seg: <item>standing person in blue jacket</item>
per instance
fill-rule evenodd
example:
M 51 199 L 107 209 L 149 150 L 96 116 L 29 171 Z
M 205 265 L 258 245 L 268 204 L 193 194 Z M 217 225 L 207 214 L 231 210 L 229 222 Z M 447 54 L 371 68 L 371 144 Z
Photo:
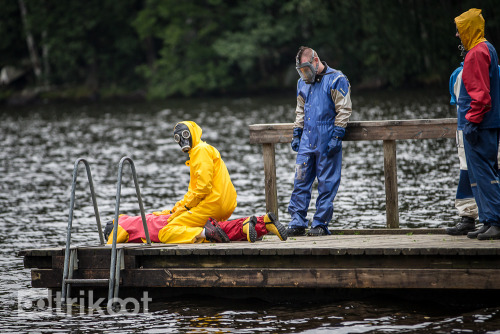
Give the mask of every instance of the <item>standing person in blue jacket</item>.
M 450 105 L 457 105 L 457 133 L 456 137 L 458 154 L 460 166 L 459 182 L 456 193 L 455 206 L 461 219 L 455 226 L 446 229 L 447 234 L 452 235 L 464 235 L 475 231 L 475 220 L 478 216 L 478 208 L 472 190 L 467 168 L 467 163 L 464 149 L 463 128 L 466 121 L 464 112 L 461 112 L 457 102 L 457 96 L 460 96 L 460 90 L 462 86 L 462 79 L 463 61 L 458 68 L 454 71 L 450 77 L 449 86 L 450 96 L 451 94 Z M 475 237 L 476 233 L 471 233 L 471 238 Z M 500 149 L 497 156 L 500 162 Z M 500 64 L 499 66 L 499 74 L 500 72 Z
M 329 235 L 328 224 L 333 216 L 333 202 L 339 186 L 341 177 L 342 151 L 342 140 L 345 134 L 345 129 L 352 111 L 352 105 L 350 95 L 350 84 L 346 76 L 340 71 L 330 68 L 325 62 L 321 62 L 317 53 L 309 47 L 301 46 L 296 57 L 296 68 L 300 76 L 297 86 L 297 103 L 292 142 L 292 149 L 297 152 L 294 187 L 288 208 L 291 218 L 288 228 L 288 236 L 304 236 L 308 223 L 306 216 L 311 197 L 312 182 L 317 178 L 318 182 L 318 196 L 316 202 L 316 210 L 308 235 L 313 236 Z
M 478 207 L 479 221 L 484 224 L 479 230 L 467 233 L 468 237 L 481 240 L 494 239 L 500 239 L 500 189 L 498 169 L 498 146 L 500 135 L 500 83 L 497 52 L 491 43 L 484 38 L 484 28 L 485 22 L 481 14 L 481 10 L 473 8 L 455 18 L 455 22 L 457 30 L 456 36 L 460 38 L 467 53 L 464 60 L 462 75 L 462 81 L 457 101 L 459 115 L 464 113 L 465 123 L 463 127 L 464 147 L 469 177 L 473 194 Z

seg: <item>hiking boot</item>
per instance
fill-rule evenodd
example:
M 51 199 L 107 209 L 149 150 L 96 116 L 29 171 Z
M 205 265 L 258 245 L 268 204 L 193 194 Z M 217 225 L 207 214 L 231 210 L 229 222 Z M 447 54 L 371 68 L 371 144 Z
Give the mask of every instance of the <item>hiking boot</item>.
M 462 217 L 460 222 L 455 225 L 454 227 L 450 227 L 446 229 L 446 233 L 449 235 L 465 235 L 469 232 L 474 232 L 475 230 L 475 219 L 470 217 Z
M 108 240 L 109 237 L 113 229 L 114 225 L 112 220 L 106 222 L 106 225 L 103 232 L 105 240 L 105 241 Z
M 324 228 L 320 227 L 321 226 L 317 226 L 315 227 L 310 229 L 308 233 L 306 234 L 309 236 L 320 236 L 327 235 L 327 233 Z
M 477 230 L 476 231 L 467 233 L 467 237 L 472 239 L 476 239 L 479 233 L 480 234 L 485 232 L 491 227 L 488 225 L 483 225 L 482 227 Z
M 275 214 L 271 212 L 269 212 L 264 216 L 264 220 L 267 231 L 277 236 L 278 236 L 281 241 L 286 241 L 287 239 L 287 231 L 285 227 L 279 222 Z
M 229 243 L 230 241 L 229 237 L 228 236 L 222 229 L 218 224 L 216 221 L 214 226 L 211 221 L 207 221 L 204 228 L 205 228 L 205 238 L 209 241 L 219 243 Z
M 304 236 L 305 234 L 305 227 L 288 227 L 287 230 L 287 236 Z
M 485 240 L 500 239 L 500 226 L 491 225 L 489 228 L 486 232 L 478 234 L 477 239 L 480 240 Z
M 243 223 L 242 229 L 245 234 L 246 234 L 248 242 L 253 243 L 257 240 L 257 233 L 255 228 L 257 221 L 256 217 L 255 216 L 251 216 L 246 219 Z

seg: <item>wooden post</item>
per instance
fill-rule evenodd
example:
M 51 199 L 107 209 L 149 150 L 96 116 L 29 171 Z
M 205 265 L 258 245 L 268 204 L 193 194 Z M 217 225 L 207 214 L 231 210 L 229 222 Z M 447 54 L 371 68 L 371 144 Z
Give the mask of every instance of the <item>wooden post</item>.
M 386 195 L 386 220 L 387 228 L 399 228 L 398 198 L 397 177 L 396 152 L 396 144 L 395 140 L 383 140 L 384 158 L 385 191 Z
M 263 146 L 264 173 L 265 175 L 265 186 L 266 208 L 266 212 L 271 212 L 275 213 L 278 218 L 278 203 L 277 196 L 276 175 L 275 152 L 275 144 L 264 143 Z

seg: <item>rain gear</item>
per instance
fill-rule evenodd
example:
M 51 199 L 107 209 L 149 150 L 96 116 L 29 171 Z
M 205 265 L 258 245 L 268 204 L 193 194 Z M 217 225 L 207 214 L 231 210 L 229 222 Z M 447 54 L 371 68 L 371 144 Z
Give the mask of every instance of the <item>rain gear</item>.
M 201 140 L 202 130 L 195 122 L 184 120 L 183 124 L 187 125 L 192 137 L 192 147 L 189 151 L 190 160 L 185 163 L 190 169 L 190 181 L 187 192 L 182 199 L 176 203 L 172 210 L 166 212 L 176 217 L 170 219 L 169 223 L 159 231 L 159 240 L 164 243 L 192 243 L 197 241 L 197 236 L 201 233 L 206 222 L 210 217 L 219 220 L 226 220 L 230 217 L 237 205 L 236 199 L 237 195 L 225 164 L 216 148 Z
M 133 216 L 121 215 L 119 219 L 119 225 L 117 233 L 117 243 L 145 243 L 146 239 L 141 216 Z M 226 221 L 222 221 L 218 222 L 219 225 L 228 236 L 231 241 L 243 241 L 247 240 L 246 234 L 243 231 L 243 222 L 249 218 L 247 217 Z M 168 224 L 168 219 L 171 215 L 169 214 L 165 215 L 147 214 L 146 219 L 148 227 L 148 231 L 152 242 L 160 242 L 158 235 L 159 231 Z M 266 227 L 265 216 L 259 216 L 255 227 L 258 238 L 269 233 Z M 112 232 L 108 238 L 107 244 L 112 244 L 113 238 L 113 234 Z
M 247 241 L 247 235 L 243 231 L 243 223 L 249 218 L 247 217 L 244 218 L 241 218 L 228 221 L 220 221 L 219 224 L 220 226 L 228 236 L 231 241 Z M 257 238 L 260 238 L 268 233 L 264 220 L 264 216 L 257 217 L 257 224 L 255 225 L 255 229 L 257 233 Z
M 297 115 L 294 127 L 303 129 L 296 161 L 296 166 L 294 186 L 288 209 L 292 219 L 289 224 L 289 228 L 307 227 L 308 223 L 306 219 L 308 207 L 311 197 L 311 190 L 314 180 L 318 178 L 318 196 L 316 202 L 316 210 L 311 227 L 321 227 L 329 234 L 327 226 L 333 216 L 333 201 L 336 195 L 340 182 L 342 157 L 341 140 L 350 115 L 352 111 L 352 104 L 350 98 L 350 85 L 348 79 L 342 72 L 332 69 L 325 64 L 325 70 L 313 84 L 306 84 L 302 79 L 298 79 L 297 92 Z M 333 141 L 339 140 L 334 146 L 328 144 Z
M 141 216 L 136 216 L 120 215 L 119 220 L 119 225 L 117 233 L 117 243 L 139 243 L 146 242 L 146 238 Z M 146 214 L 146 221 L 151 241 L 159 243 L 158 234 L 161 229 L 168 223 L 168 219 L 171 215 L 164 215 Z M 108 244 L 111 244 L 113 239 L 113 233 L 111 233 L 108 238 Z
M 458 97 L 464 94 L 465 89 L 463 85 L 462 79 L 463 61 L 460 66 L 454 71 L 450 77 L 449 85 L 450 97 L 450 104 L 457 106 L 457 131 L 456 138 L 458 154 L 460 165 L 459 181 L 456 193 L 455 206 L 458 211 L 460 217 L 470 217 L 474 219 L 478 217 L 478 210 L 476 202 L 474 198 L 469 177 L 464 147 L 463 131 L 462 131 L 466 121 L 464 109 L 459 106 L 457 102 Z M 498 161 L 500 161 L 500 149 L 498 152 Z
M 458 104 L 460 112 L 465 113 L 465 117 L 468 121 L 479 124 L 480 129 L 500 127 L 500 99 L 499 74 L 498 63 L 498 57 L 495 48 L 484 37 L 484 20 L 479 9 L 471 9 L 455 18 L 456 27 L 465 48 L 468 52 L 465 56 L 461 80 L 465 88 L 458 97 Z
M 463 141 L 469 177 L 472 191 L 478 207 L 479 221 L 486 225 L 500 225 L 500 189 L 498 169 L 498 146 L 500 134 L 500 82 L 497 51 L 484 37 L 484 20 L 481 14 L 481 10 L 473 8 L 455 18 L 456 27 L 467 53 L 465 57 L 461 77 L 461 82 L 457 103 L 459 120 L 464 113 L 466 121 L 463 129 L 465 129 Z M 474 129 L 475 137 L 468 138 L 468 129 Z

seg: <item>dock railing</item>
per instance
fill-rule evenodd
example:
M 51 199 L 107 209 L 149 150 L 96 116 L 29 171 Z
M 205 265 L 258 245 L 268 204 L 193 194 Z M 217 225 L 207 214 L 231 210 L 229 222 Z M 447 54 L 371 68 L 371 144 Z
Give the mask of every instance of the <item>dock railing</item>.
M 399 228 L 398 194 L 397 177 L 396 140 L 423 139 L 456 138 L 457 118 L 437 119 L 393 120 L 377 121 L 357 121 L 348 123 L 344 141 L 372 141 L 383 140 L 386 205 L 386 220 L 387 228 Z M 278 214 L 278 205 L 276 179 L 275 144 L 284 143 L 290 144 L 293 134 L 293 123 L 277 123 L 275 124 L 255 124 L 249 126 L 251 144 L 262 144 L 264 165 L 265 183 L 266 210 Z

